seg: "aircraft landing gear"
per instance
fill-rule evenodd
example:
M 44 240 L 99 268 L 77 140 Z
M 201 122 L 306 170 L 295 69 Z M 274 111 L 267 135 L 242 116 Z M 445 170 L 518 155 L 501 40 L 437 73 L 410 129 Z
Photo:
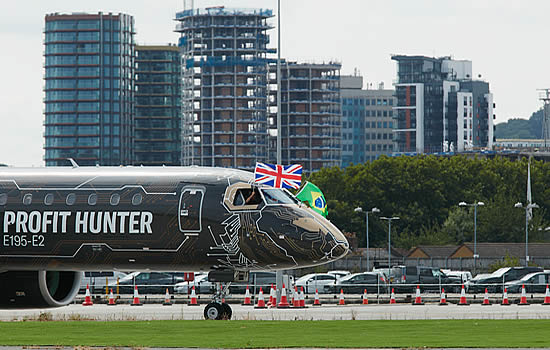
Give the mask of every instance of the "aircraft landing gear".
M 232 309 L 227 303 L 223 302 L 224 297 L 227 293 L 230 283 L 229 283 L 222 287 L 221 283 L 216 283 L 216 292 L 213 297 L 213 301 L 206 306 L 204 310 L 204 315 L 205 319 L 210 320 L 227 320 L 231 319 L 232 315 Z

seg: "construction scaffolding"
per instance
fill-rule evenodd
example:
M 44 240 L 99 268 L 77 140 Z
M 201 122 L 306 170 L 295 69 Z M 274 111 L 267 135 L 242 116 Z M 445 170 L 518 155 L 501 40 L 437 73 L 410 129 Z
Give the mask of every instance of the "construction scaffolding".
M 542 133 L 542 138 L 544 141 L 543 145 L 545 150 L 547 150 L 549 145 L 547 144 L 550 140 L 550 109 L 549 111 L 550 105 L 550 89 L 546 88 L 547 89 L 538 89 L 539 93 L 539 98 L 543 103 Z

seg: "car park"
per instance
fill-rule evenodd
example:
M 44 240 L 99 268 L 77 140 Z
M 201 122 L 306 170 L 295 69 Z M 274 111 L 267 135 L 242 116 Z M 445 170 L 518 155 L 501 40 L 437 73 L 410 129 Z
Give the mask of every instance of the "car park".
M 366 289 L 372 292 L 378 292 L 382 293 L 386 292 L 387 287 L 386 280 L 383 274 L 376 272 L 363 272 L 348 275 L 343 277 L 336 281 L 325 285 L 324 288 L 325 293 L 337 293 L 341 291 L 345 293 L 361 293 Z
M 186 294 L 190 293 L 191 289 L 195 287 L 195 293 L 208 294 L 215 292 L 215 287 L 214 283 L 208 281 L 208 274 L 203 273 L 201 274 L 195 274 L 195 277 L 193 281 L 181 282 L 176 283 L 174 287 L 174 293 L 179 294 Z
M 442 287 L 449 292 L 455 292 L 460 290 L 461 285 L 460 279 L 447 276 L 446 274 L 442 272 L 440 268 L 421 266 L 401 266 L 401 277 L 394 280 L 394 284 L 392 286 L 396 292 L 414 292 L 418 284 L 422 290 L 438 290 Z
M 521 279 L 505 283 L 508 292 L 513 293 L 520 293 L 522 286 L 525 286 L 526 293 L 544 293 L 548 284 L 550 283 L 550 270 L 546 270 L 542 272 L 536 272 L 530 273 L 522 277 Z
M 455 279 L 461 283 L 465 283 L 472 279 L 472 273 L 469 271 L 457 271 L 445 269 L 440 270 L 448 277 L 454 279 Z
M 81 279 L 80 288 L 80 292 L 84 293 L 88 285 L 91 293 L 106 293 L 106 288 L 112 289 L 116 291 L 117 280 L 124 278 L 127 274 L 123 272 L 117 271 L 86 271 Z
M 276 284 L 276 273 L 269 271 L 253 271 L 249 273 L 248 282 L 233 282 L 229 288 L 229 292 L 233 294 L 244 294 L 248 285 L 252 290 L 249 291 L 256 294 L 260 287 L 263 289 L 264 293 L 269 293 L 270 286 Z M 290 275 L 283 275 L 283 282 L 287 288 L 290 286 L 294 285 L 294 277 Z
M 324 286 L 328 284 L 336 282 L 338 278 L 337 278 L 335 274 L 323 273 L 312 273 L 303 276 L 297 279 L 295 284 L 299 289 L 303 287 L 305 293 L 315 293 L 317 290 L 320 294 L 324 292 Z
M 486 288 L 488 292 L 495 293 L 499 293 L 503 292 L 503 285 L 508 282 L 520 279 L 526 275 L 533 272 L 541 272 L 544 270 L 539 267 L 503 267 L 488 275 L 484 276 L 477 276 L 467 283 L 467 288 L 469 292 L 476 293 L 484 292 Z
M 171 294 L 173 292 L 174 286 L 176 283 L 184 281 L 183 273 L 159 272 L 133 272 L 120 279 L 119 284 L 120 294 L 133 293 L 134 286 L 138 286 L 139 293 L 144 294 L 148 293 L 151 294 L 163 294 L 167 288 Z

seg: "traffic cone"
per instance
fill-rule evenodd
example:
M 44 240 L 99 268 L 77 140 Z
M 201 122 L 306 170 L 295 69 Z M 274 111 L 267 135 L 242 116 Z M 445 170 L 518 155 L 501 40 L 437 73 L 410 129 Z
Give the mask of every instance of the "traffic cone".
M 440 301 L 439 305 L 448 305 L 447 301 L 446 300 L 446 296 L 444 288 L 442 288 Z
M 345 302 L 343 290 L 342 288 L 340 294 L 339 298 L 339 302 L 338 305 L 345 305 Z
M 294 291 L 293 291 L 291 303 L 293 308 L 299 308 L 299 298 L 298 294 L 297 287 L 295 287 Z
M 199 306 L 198 299 L 196 295 L 195 288 L 195 286 L 193 286 L 191 292 L 190 298 L 190 302 L 187 304 L 190 306 Z M 223 303 L 223 300 L 222 301 Z
M 134 289 L 133 301 L 131 305 L 132 306 L 140 306 L 144 305 L 140 302 L 138 291 L 138 289 L 137 284 Z
M 253 307 L 256 309 L 265 309 L 267 308 L 265 303 L 263 295 L 263 291 L 261 287 L 260 288 L 260 292 L 259 290 L 257 305 Z
M 171 298 L 171 296 L 170 296 L 168 288 L 166 288 L 165 298 L 163 304 L 164 306 L 168 306 L 172 305 Z
M 113 294 L 113 290 L 111 289 L 110 291 L 108 303 L 107 305 L 112 306 L 116 305 L 116 302 Z
M 304 308 L 306 307 L 305 304 L 305 296 L 303 287 L 301 287 L 300 294 L 300 299 L 299 297 L 300 303 L 299 307 Z
M 545 293 L 545 297 L 544 300 L 543 305 L 550 305 L 550 292 L 548 284 L 547 284 Z
M 420 289 L 418 285 L 417 284 L 416 293 L 415 299 L 413 305 L 424 305 L 421 298 Z
M 486 288 L 485 287 L 485 292 L 484 299 L 482 303 L 483 306 L 490 305 L 489 297 L 488 293 L 488 289 Z
M 281 296 L 279 304 L 278 303 L 277 308 L 289 308 L 290 306 L 287 299 L 285 284 L 283 284 L 281 292 Z
M 395 293 L 394 294 L 394 289 L 393 287 L 391 292 L 390 299 L 390 304 L 396 304 Z
M 276 307 L 276 289 L 273 287 L 273 283 L 271 286 L 269 299 L 268 306 L 269 307 Z
M 251 301 L 251 296 L 249 290 L 249 286 L 247 285 L 246 289 L 245 296 L 244 300 L 242 304 L 244 306 L 251 306 L 253 305 Z
M 529 303 L 527 301 L 526 292 L 524 284 L 523 283 L 522 288 L 521 295 L 519 305 L 529 305 Z
M 458 306 L 459 305 L 464 305 L 462 306 L 469 305 L 469 303 L 467 301 L 465 291 L 464 284 L 462 284 L 461 293 Z
M 89 285 L 87 285 L 86 290 L 85 299 L 83 303 L 81 304 L 84 306 L 92 306 L 93 304 L 90 293 L 89 289 Z
M 321 303 L 319 298 L 318 289 L 316 289 L 315 294 L 315 296 L 313 306 L 321 306 Z
M 364 305 L 368 305 L 368 300 L 367 291 L 365 288 L 364 291 L 362 298 L 362 304 Z
M 501 305 L 505 306 L 509 306 L 510 304 L 508 298 L 507 289 L 506 287 L 504 288 L 503 299 Z

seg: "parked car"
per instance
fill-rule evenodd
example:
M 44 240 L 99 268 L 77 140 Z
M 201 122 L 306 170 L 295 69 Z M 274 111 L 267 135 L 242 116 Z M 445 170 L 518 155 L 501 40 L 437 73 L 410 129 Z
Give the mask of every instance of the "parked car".
M 258 290 L 261 286 L 265 295 L 265 293 L 269 293 L 270 286 L 276 284 L 276 273 L 269 271 L 253 271 L 249 273 L 249 277 L 248 282 L 233 282 L 229 288 L 229 292 L 235 294 L 245 294 L 247 284 L 251 288 L 250 292 L 252 293 Z M 287 288 L 290 286 L 294 285 L 294 277 L 290 275 L 283 275 L 283 282 Z
M 118 278 L 122 279 L 127 275 L 126 273 L 117 271 L 93 271 L 91 272 L 85 272 L 80 285 L 80 292 L 84 293 L 86 289 L 86 286 L 89 286 L 91 293 L 105 293 L 106 289 L 106 285 L 116 291 L 116 283 Z
M 351 274 L 351 272 L 350 271 L 342 270 L 334 270 L 326 272 L 329 274 L 335 275 L 338 279 Z
M 396 292 L 402 292 L 411 293 L 415 291 L 417 285 L 420 285 L 422 290 L 439 290 L 440 286 L 449 292 L 455 292 L 460 290 L 461 286 L 460 287 L 461 282 L 459 278 L 449 277 L 438 268 L 422 266 L 401 266 L 401 277 L 395 280 L 392 286 Z
M 384 275 L 377 272 L 363 272 L 348 275 L 343 277 L 336 281 L 325 285 L 324 288 L 325 293 L 339 293 L 341 289 L 345 293 L 361 293 L 366 289 L 372 291 L 370 292 L 379 291 L 382 293 L 386 292 L 387 286 Z
M 206 294 L 215 292 L 215 284 L 208 281 L 208 274 L 204 273 L 200 274 L 195 274 L 195 280 L 188 282 L 179 282 L 175 284 L 174 289 L 174 293 L 183 294 L 188 294 L 194 285 L 196 293 L 201 293 Z
M 469 292 L 476 293 L 484 292 L 486 287 L 489 293 L 499 293 L 503 291 L 503 285 L 507 282 L 517 280 L 530 273 L 535 272 L 541 272 L 544 270 L 539 267 L 504 267 L 506 268 L 501 268 L 486 276 L 479 277 L 477 276 L 467 283 L 467 288 Z
M 184 280 L 183 273 L 157 272 L 132 272 L 119 281 L 121 294 L 132 293 L 135 285 L 138 286 L 139 293 L 144 294 L 148 293 L 151 294 L 163 294 L 167 287 L 170 293 L 173 293 L 173 289 L 175 284 Z
M 315 293 L 316 289 L 320 293 L 324 293 L 324 286 L 330 283 L 333 283 L 337 281 L 337 278 L 335 274 L 323 273 L 312 273 L 303 276 L 297 279 L 295 284 L 299 289 L 303 287 L 305 293 Z
M 522 277 L 521 279 L 505 283 L 508 292 L 513 293 L 520 293 L 521 291 L 522 285 L 524 285 L 527 293 L 544 293 L 548 284 L 550 283 L 550 270 L 546 270 L 542 272 L 536 272 L 530 273 Z
M 470 280 L 472 279 L 472 275 L 470 271 L 457 271 L 445 269 L 440 270 L 450 278 L 455 278 L 461 282 L 459 283 L 465 283 Z

